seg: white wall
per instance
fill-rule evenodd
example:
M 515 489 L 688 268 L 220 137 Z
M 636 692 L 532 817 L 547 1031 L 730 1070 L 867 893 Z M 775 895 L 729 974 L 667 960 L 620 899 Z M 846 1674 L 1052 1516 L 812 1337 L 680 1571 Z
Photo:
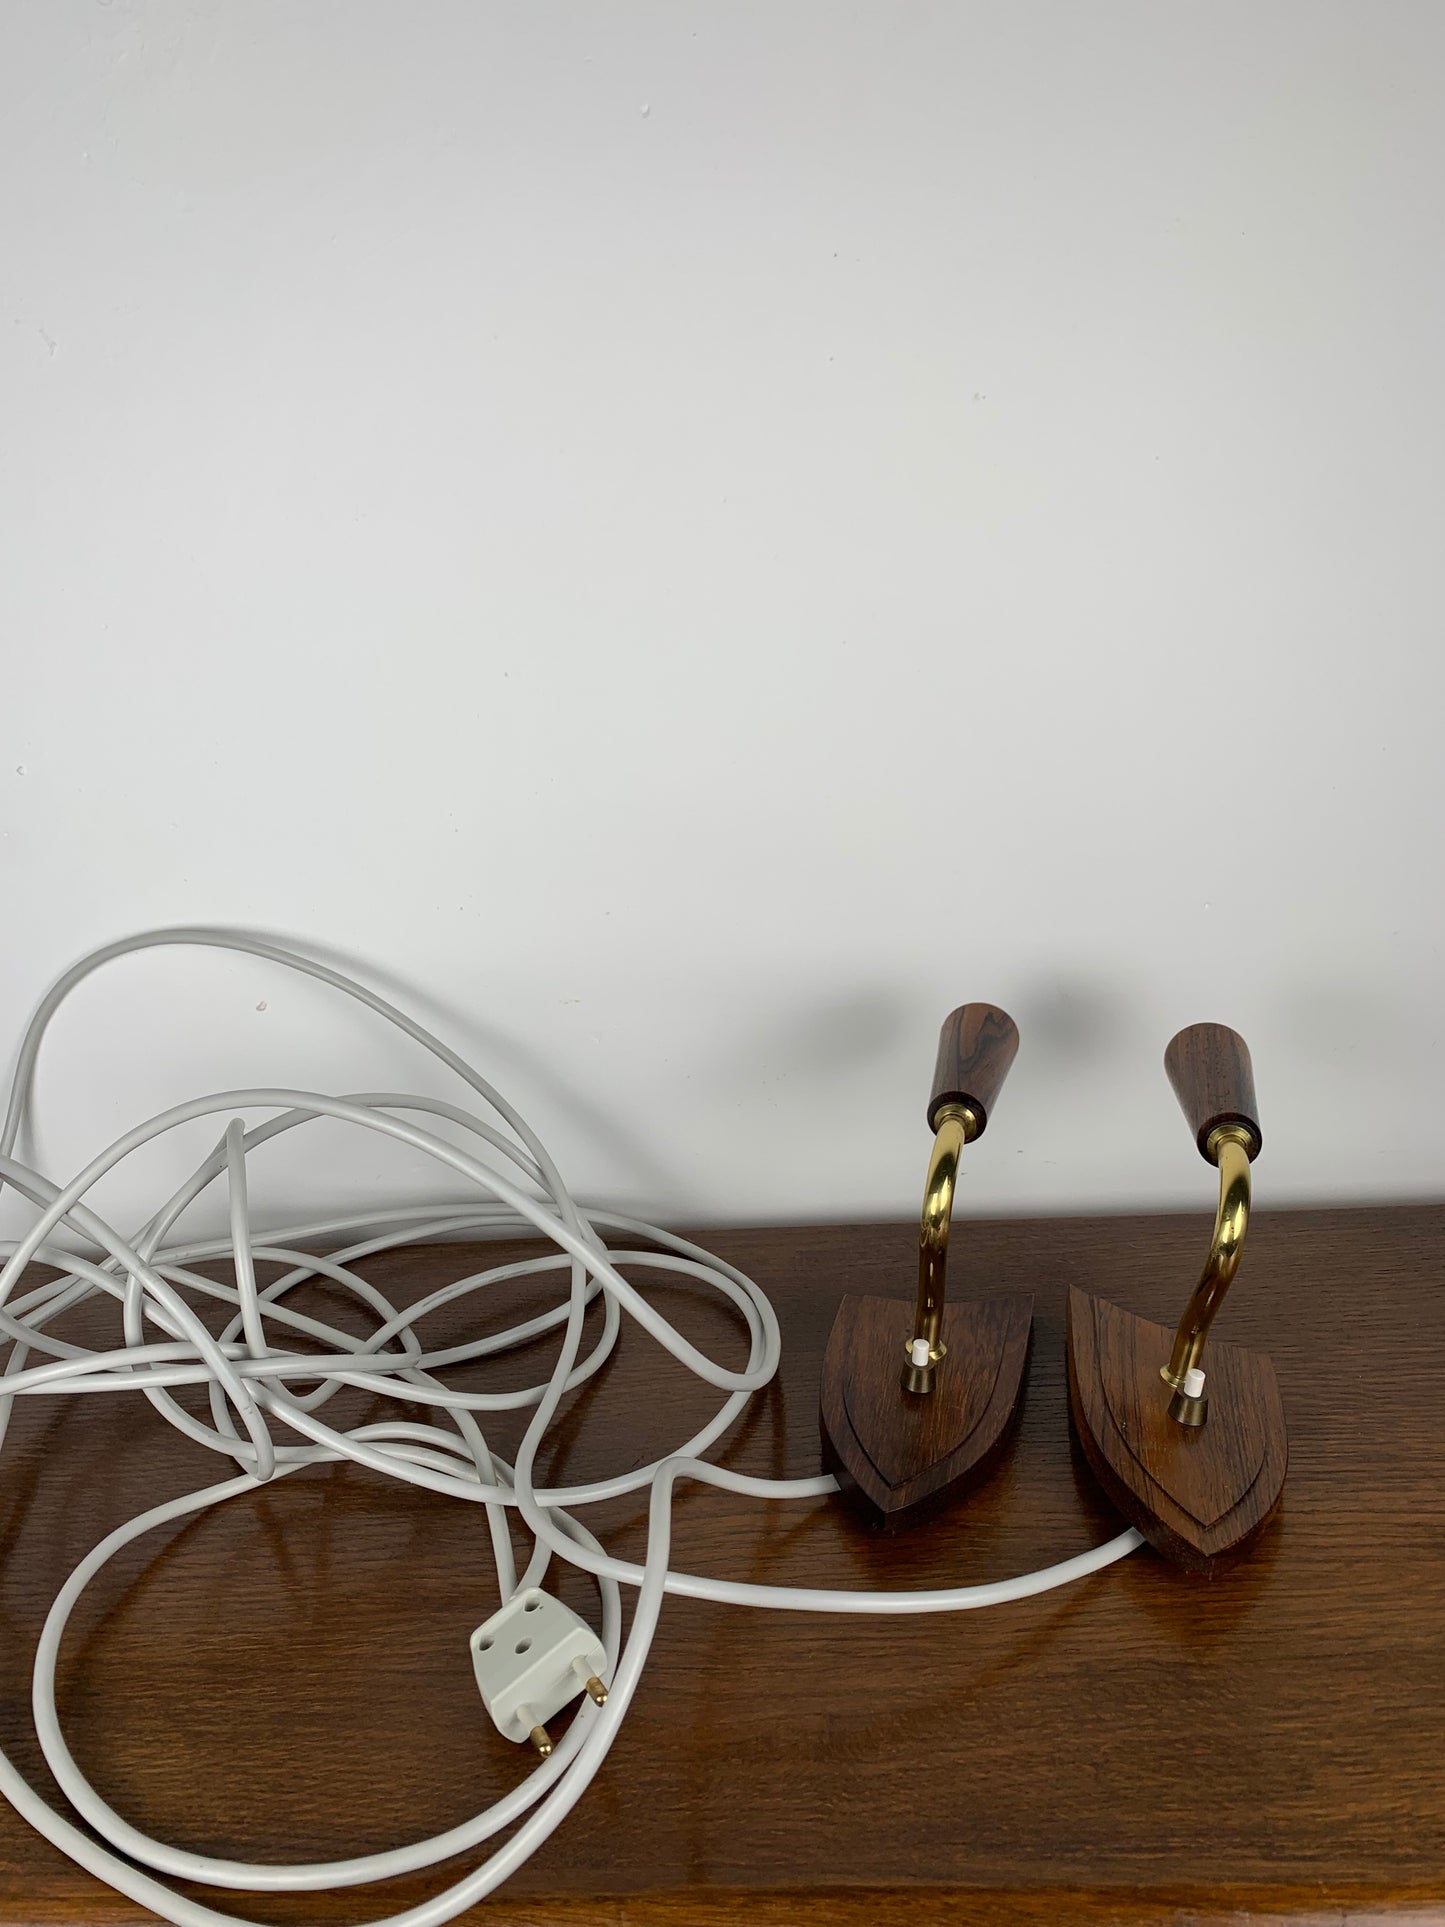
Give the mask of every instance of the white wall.
M 1251 1040 L 1266 1128 L 1260 1202 L 1441 1193 L 1442 500 L 1445 478 L 1445 10 L 1433 4 L 931 4 L 490 5 L 413 0 L 61 0 L 0 15 L 0 408 L 4 1022 L 13 1033 L 49 977 L 87 947 L 157 921 L 246 923 L 368 961 L 474 1049 L 534 1117 L 580 1191 L 709 1219 L 912 1212 L 927 1146 L 923 1110 L 939 1019 L 966 998 L 1002 1001 L 1024 1032 L 1016 1073 L 969 1168 L 972 1211 L 1206 1203 L 1209 1188 L 1160 1069 L 1163 1044 L 1181 1023 L 1220 1017 Z M 139 1115 L 205 1087 L 270 1080 L 437 1085 L 361 1018 L 273 970 L 180 952 L 113 965 L 83 990 L 45 1055 L 38 1153 L 58 1176 Z M 288 1173 L 257 1164 L 259 1205 L 416 1185 L 408 1161 L 334 1132 Z M 150 1201 L 164 1161 L 153 1158 L 107 1193 L 122 1218 Z

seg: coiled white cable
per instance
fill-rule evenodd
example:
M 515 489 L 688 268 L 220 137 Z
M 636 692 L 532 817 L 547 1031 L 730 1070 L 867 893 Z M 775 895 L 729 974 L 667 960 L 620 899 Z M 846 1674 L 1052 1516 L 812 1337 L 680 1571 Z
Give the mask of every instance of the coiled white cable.
M 22 1816 L 77 1863 L 178 1927 L 231 1927 L 237 1919 L 178 1894 L 158 1876 L 261 1893 L 334 1889 L 417 1872 L 474 1849 L 520 1821 L 516 1833 L 472 1871 L 378 1927 L 438 1927 L 493 1891 L 560 1825 L 599 1769 L 639 1683 L 667 1592 L 745 1606 L 817 1612 L 906 1614 L 963 1610 L 1021 1599 L 1100 1570 L 1141 1543 L 1133 1531 L 1056 1565 L 994 1584 L 891 1594 L 766 1586 L 675 1571 L 668 1565 L 673 1487 L 686 1477 L 766 1500 L 815 1497 L 837 1489 L 829 1476 L 783 1481 L 743 1476 L 704 1458 L 779 1367 L 780 1335 L 770 1301 L 742 1272 L 669 1232 L 611 1213 L 578 1208 L 541 1141 L 495 1089 L 450 1048 L 375 992 L 312 959 L 240 932 L 182 927 L 144 933 L 91 953 L 58 980 L 35 1013 L 21 1046 L 0 1143 L 0 1179 L 37 1208 L 26 1234 L 0 1247 L 0 1342 L 9 1346 L 0 1388 L 0 1445 L 16 1398 L 140 1393 L 164 1420 L 234 1464 L 234 1476 L 145 1512 L 107 1535 L 73 1571 L 50 1609 L 35 1657 L 31 1708 L 43 1755 L 74 1812 L 99 1838 L 47 1804 L 0 1753 L 0 1789 Z M 521 1785 L 466 1824 L 402 1847 L 337 1861 L 292 1865 L 245 1863 L 184 1851 L 141 1833 L 96 1794 L 70 1754 L 56 1713 L 55 1666 L 68 1620 L 85 1588 L 121 1548 L 165 1525 L 308 1466 L 343 1460 L 483 1507 L 501 1600 L 540 1582 L 554 1556 L 595 1576 L 611 1687 L 604 1706 L 583 1698 L 569 1727 Z M 265 1087 L 201 1096 L 134 1127 L 61 1186 L 14 1158 L 45 1028 L 71 988 L 104 962 L 156 945 L 199 945 L 248 953 L 312 976 L 367 1005 L 449 1066 L 507 1128 L 428 1096 L 367 1092 L 347 1096 Z M 603 1479 L 552 1490 L 535 1485 L 535 1461 L 562 1396 L 604 1368 L 626 1316 L 723 1397 L 714 1418 L 665 1460 Z M 248 1201 L 247 1158 L 260 1145 L 323 1116 L 390 1136 L 437 1160 L 476 1187 L 475 1202 L 338 1215 L 256 1234 Z M 226 1120 L 218 1146 L 136 1233 L 122 1236 L 85 1202 L 94 1184 L 135 1150 L 186 1122 L 211 1115 Z M 486 1237 L 541 1233 L 554 1253 L 462 1276 L 400 1310 L 354 1268 L 376 1252 L 463 1232 Z M 621 1265 L 679 1274 L 721 1293 L 743 1319 L 750 1349 L 741 1372 L 720 1365 L 688 1342 L 616 1268 Z M 418 1331 L 431 1314 L 505 1279 L 545 1277 L 566 1271 L 567 1293 L 501 1333 L 430 1351 Z M 561 1350 L 547 1382 L 504 1393 L 460 1392 L 437 1375 L 452 1365 L 511 1350 L 561 1328 Z M 650 1487 L 648 1551 L 642 1567 L 613 1558 L 574 1514 L 589 1504 Z M 287 1295 L 315 1276 L 347 1290 L 377 1322 L 365 1340 L 291 1307 Z M 340 1429 L 318 1414 L 347 1385 L 385 1395 L 425 1415 Z M 117 1342 L 106 1351 L 79 1346 L 53 1330 L 77 1304 L 109 1297 L 120 1310 Z M 229 1236 L 190 1242 L 170 1239 L 185 1209 L 216 1182 L 227 1187 Z M 513 1467 L 489 1448 L 480 1422 L 487 1412 L 535 1407 Z M 534 1554 L 519 1583 L 507 1521 L 510 1508 L 533 1536 Z M 177 1387 L 202 1385 L 210 1392 L 210 1426 L 170 1396 Z M 460 1125 L 475 1142 L 467 1151 L 412 1120 L 420 1115 Z M 585 1310 L 601 1294 L 604 1320 L 595 1345 L 582 1356 Z M 29 1265 L 56 1266 L 59 1276 L 17 1295 Z M 620 1587 L 636 1587 L 638 1599 L 624 1645 Z M 202 1305 L 224 1305 L 228 1322 L 215 1334 L 200 1315 Z M 195 1267 L 224 1258 L 235 1282 L 220 1282 Z M 84 1254 L 53 1242 L 61 1227 L 86 1242 Z M 271 1284 L 257 1283 L 258 1262 L 287 1267 Z M 663 1248 L 610 1247 L 603 1232 Z M 329 1350 L 288 1350 L 293 1333 Z

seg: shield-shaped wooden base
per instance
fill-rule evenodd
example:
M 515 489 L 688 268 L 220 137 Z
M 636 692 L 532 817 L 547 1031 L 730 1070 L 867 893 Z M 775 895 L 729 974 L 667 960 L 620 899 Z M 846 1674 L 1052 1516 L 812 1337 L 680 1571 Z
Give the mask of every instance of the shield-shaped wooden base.
M 1172 1330 L 1128 1313 L 1110 1302 L 1070 1288 L 1067 1305 L 1069 1391 L 1074 1428 L 1090 1466 L 1111 1501 L 1157 1550 L 1188 1570 L 1206 1573 L 1235 1557 L 1264 1526 L 1279 1506 L 1287 1465 L 1287 1434 L 1275 1371 L 1267 1356 L 1211 1340 L 1205 1357 L 1207 1417 L 1200 1427 L 1184 1426 L 1169 1416 L 1171 1390 L 1159 1374 L 1174 1341 Z
M 820 1423 L 824 1463 L 838 1479 L 841 1490 L 871 1524 L 889 1531 L 914 1523 L 942 1508 L 990 1471 L 1004 1449 L 1020 1401 L 1031 1336 L 1031 1296 L 997 1296 L 945 1305 L 941 1333 L 947 1354 L 936 1369 L 934 1390 L 926 1394 L 906 1392 L 902 1383 L 913 1305 L 892 1299 L 845 1297 L 839 1306 L 826 1350 L 822 1375 Z

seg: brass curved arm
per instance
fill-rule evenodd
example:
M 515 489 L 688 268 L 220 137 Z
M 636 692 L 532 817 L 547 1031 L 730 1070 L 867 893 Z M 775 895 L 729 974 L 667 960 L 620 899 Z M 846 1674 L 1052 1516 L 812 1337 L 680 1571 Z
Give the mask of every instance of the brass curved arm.
M 945 1294 L 948 1244 L 959 1159 L 963 1146 L 979 1134 L 977 1114 L 963 1105 L 945 1105 L 937 1114 L 935 1140 L 929 1164 L 920 1226 L 918 1294 L 912 1338 L 904 1345 L 907 1356 L 903 1379 L 906 1390 L 930 1393 L 934 1382 L 934 1369 L 947 1352 L 940 1333 Z M 919 1342 L 927 1345 L 927 1364 L 915 1363 Z
M 1189 1374 L 1197 1370 L 1210 1326 L 1239 1267 L 1248 1221 L 1251 1197 L 1250 1152 L 1256 1141 L 1245 1127 L 1225 1124 L 1210 1135 L 1207 1148 L 1220 1172 L 1220 1197 L 1209 1253 L 1201 1276 L 1178 1327 L 1168 1365 L 1161 1367 L 1161 1375 L 1177 1394 L 1169 1410 L 1182 1423 L 1198 1425 L 1205 1421 L 1205 1401 L 1202 1394 L 1189 1391 Z

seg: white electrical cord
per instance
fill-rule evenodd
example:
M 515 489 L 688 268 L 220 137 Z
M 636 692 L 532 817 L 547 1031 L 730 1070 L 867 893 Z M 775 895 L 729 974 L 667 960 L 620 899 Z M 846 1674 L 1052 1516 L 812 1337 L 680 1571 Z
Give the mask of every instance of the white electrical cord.
M 472 1872 L 377 1927 L 438 1927 L 495 1890 L 566 1817 L 600 1768 L 641 1678 L 666 1593 L 793 1611 L 903 1614 L 962 1610 L 1021 1599 L 1100 1570 L 1142 1543 L 1134 1531 L 1043 1570 L 992 1584 L 892 1594 L 761 1585 L 678 1572 L 668 1566 L 673 1486 L 685 1477 L 765 1500 L 816 1497 L 837 1490 L 830 1476 L 783 1481 L 743 1476 L 703 1458 L 778 1369 L 781 1337 L 769 1299 L 743 1273 L 667 1231 L 574 1204 L 551 1157 L 518 1113 L 454 1051 L 376 993 L 316 961 L 243 934 L 195 927 L 148 932 L 91 953 L 55 983 L 23 1039 L 0 1143 L 0 1180 L 37 1207 L 26 1235 L 0 1246 L 0 1343 L 10 1346 L 0 1384 L 0 1445 L 16 1398 L 139 1392 L 169 1424 L 234 1464 L 233 1476 L 144 1512 L 107 1535 L 73 1571 L 49 1611 L 33 1666 L 32 1713 L 45 1761 L 85 1828 L 50 1807 L 0 1753 L 0 1789 L 24 1818 L 81 1866 L 178 1927 L 233 1927 L 237 1919 L 178 1894 L 156 1875 L 257 1893 L 333 1889 L 413 1873 L 475 1848 L 519 1821 L 516 1833 Z M 97 1796 L 66 1747 L 55 1703 L 55 1661 L 79 1596 L 116 1553 L 145 1534 L 306 1467 L 344 1460 L 483 1507 L 502 1601 L 541 1582 L 554 1556 L 596 1577 L 610 1685 L 604 1706 L 583 1697 L 568 1729 L 520 1786 L 467 1823 L 409 1845 L 344 1860 L 298 1865 L 249 1864 L 190 1852 L 147 1837 Z M 60 1187 L 14 1158 L 45 1028 L 68 992 L 101 963 L 156 945 L 198 945 L 244 952 L 307 974 L 361 1001 L 438 1057 L 484 1101 L 506 1131 L 452 1104 L 417 1095 L 253 1088 L 197 1098 L 136 1126 Z M 667 1459 L 609 1478 L 552 1490 L 535 1485 L 536 1458 L 563 1395 L 601 1371 L 614 1347 L 624 1312 L 673 1357 L 724 1395 L 714 1418 Z M 264 1143 L 323 1116 L 382 1133 L 429 1155 L 476 1187 L 476 1201 L 448 1206 L 384 1208 L 255 1233 L 248 1199 L 247 1158 Z M 139 1230 L 122 1237 L 84 1201 L 93 1186 L 132 1152 L 178 1126 L 208 1115 L 225 1120 L 218 1146 Z M 354 1268 L 377 1252 L 461 1232 L 486 1238 L 541 1233 L 553 1254 L 471 1273 L 398 1310 Z M 730 1371 L 695 1348 L 618 1272 L 619 1265 L 679 1274 L 721 1293 L 740 1315 L 750 1341 L 746 1368 Z M 429 1350 L 418 1331 L 430 1314 L 506 1279 L 542 1277 L 566 1271 L 567 1293 L 506 1332 Z M 448 1366 L 509 1351 L 560 1328 L 561 1351 L 546 1382 L 505 1393 L 462 1393 L 438 1376 Z M 591 1503 L 650 1488 L 646 1563 L 615 1560 L 573 1513 Z M 366 1340 L 291 1307 L 287 1295 L 313 1277 L 348 1291 L 376 1322 Z M 317 1414 L 343 1386 L 362 1387 L 422 1414 L 339 1430 Z M 110 1297 L 119 1309 L 118 1339 L 108 1350 L 90 1350 L 52 1331 L 77 1304 Z M 187 1207 L 214 1183 L 227 1189 L 229 1236 L 188 1242 L 169 1237 Z M 489 1448 L 479 1421 L 487 1412 L 535 1407 L 512 1467 Z M 534 1553 L 520 1581 L 515 1570 L 509 1508 L 532 1536 Z M 180 1385 L 208 1388 L 210 1426 L 170 1396 Z M 420 1115 L 462 1127 L 476 1143 L 467 1151 L 413 1120 Z M 584 1313 L 601 1294 L 604 1319 L 594 1346 L 582 1356 Z M 32 1262 L 56 1267 L 61 1275 L 16 1296 Z M 620 1586 L 637 1587 L 637 1604 L 623 1645 Z M 220 1282 L 195 1267 L 224 1259 L 234 1282 Z M 257 1262 L 287 1267 L 271 1284 L 257 1284 Z M 85 1242 L 84 1254 L 54 1241 L 61 1228 Z M 220 1305 L 226 1322 L 214 1333 L 200 1313 Z M 293 1334 L 327 1349 L 289 1350 Z M 664 1251 L 627 1249 L 640 1236 Z

